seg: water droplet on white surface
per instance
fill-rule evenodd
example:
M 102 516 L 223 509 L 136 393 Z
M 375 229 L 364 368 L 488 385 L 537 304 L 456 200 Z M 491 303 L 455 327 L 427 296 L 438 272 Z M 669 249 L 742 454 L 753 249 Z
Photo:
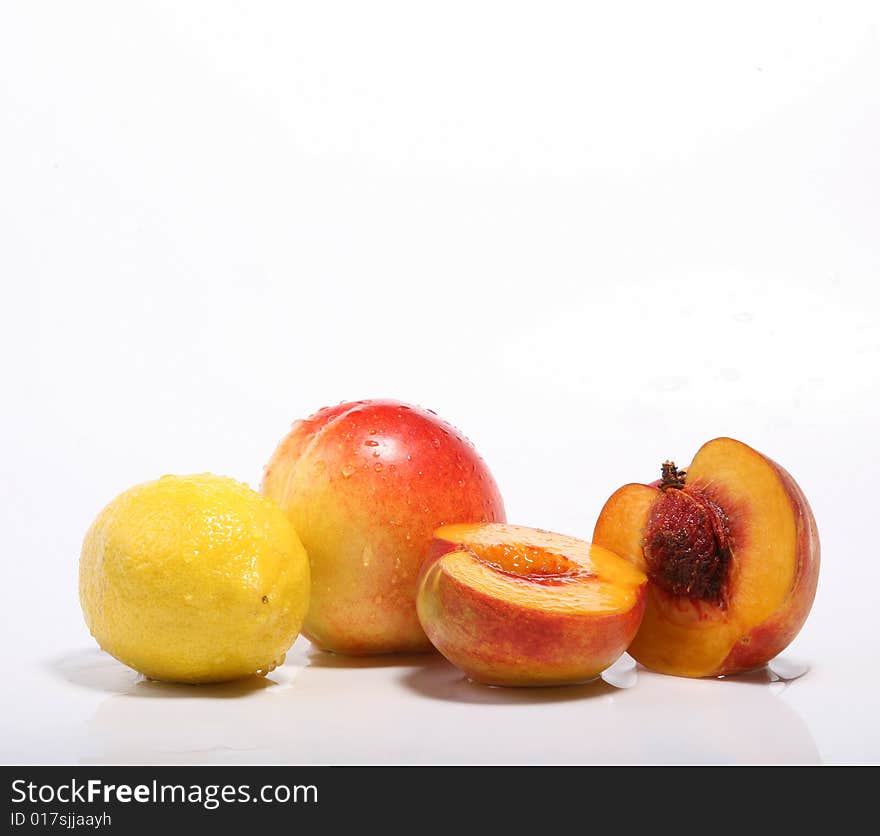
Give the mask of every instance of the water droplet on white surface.
M 810 665 L 802 660 L 784 656 L 780 656 L 775 658 L 768 663 L 768 670 L 779 679 L 783 681 L 792 681 L 801 677 L 807 673 L 810 669 Z
M 625 653 L 613 664 L 601 674 L 601 678 L 608 684 L 620 689 L 629 689 L 636 685 L 638 677 L 638 672 L 636 662 L 629 655 Z

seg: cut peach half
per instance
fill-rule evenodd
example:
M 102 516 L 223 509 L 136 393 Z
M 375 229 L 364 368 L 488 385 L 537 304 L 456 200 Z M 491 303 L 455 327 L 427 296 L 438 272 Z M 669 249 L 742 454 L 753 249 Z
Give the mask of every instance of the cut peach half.
M 573 684 L 593 679 L 621 655 L 635 635 L 643 614 L 647 579 L 644 573 L 608 550 L 576 538 L 525 527 L 492 523 L 447 525 L 435 531 L 430 555 L 421 571 L 417 597 L 418 618 L 430 640 L 443 655 L 475 681 L 491 685 L 526 686 Z
M 659 672 L 692 677 L 729 675 L 760 667 L 788 646 L 802 627 L 812 606 L 818 579 L 820 549 L 815 520 L 803 492 L 785 469 L 750 447 L 727 437 L 705 443 L 685 472 L 666 461 L 659 483 L 624 485 L 609 498 L 599 516 L 592 539 L 625 558 L 649 577 L 645 618 L 628 652 L 642 664 Z

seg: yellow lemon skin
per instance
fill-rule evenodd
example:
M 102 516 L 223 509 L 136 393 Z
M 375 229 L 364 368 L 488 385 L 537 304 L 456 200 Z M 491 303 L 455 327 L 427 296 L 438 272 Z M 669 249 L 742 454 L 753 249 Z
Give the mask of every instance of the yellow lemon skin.
M 277 504 L 234 480 L 209 474 L 166 477 L 128 489 L 112 501 L 99 515 L 86 534 L 80 559 L 79 590 L 85 621 L 99 645 L 117 659 L 152 679 L 185 683 L 211 683 L 265 674 L 281 663 L 298 634 L 308 608 L 310 580 L 309 559 L 293 527 Z

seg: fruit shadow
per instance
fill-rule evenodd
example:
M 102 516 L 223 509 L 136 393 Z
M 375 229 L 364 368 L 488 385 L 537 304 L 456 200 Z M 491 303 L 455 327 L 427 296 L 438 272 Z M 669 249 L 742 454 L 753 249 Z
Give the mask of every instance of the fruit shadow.
M 440 658 L 436 652 L 428 651 L 421 653 L 366 655 L 361 656 L 341 654 L 312 647 L 309 651 L 307 657 L 309 668 L 341 669 L 365 669 L 399 667 L 414 667 L 422 665 L 432 659 Z
M 786 656 L 778 656 L 759 668 L 728 676 L 713 677 L 719 681 L 727 681 L 770 688 L 771 692 L 777 695 L 786 690 L 790 685 L 804 676 L 811 670 L 811 665 L 803 660 Z
M 455 667 L 440 656 L 427 657 L 423 664 L 405 673 L 399 680 L 401 685 L 419 696 L 440 701 L 488 705 L 504 705 L 556 703 L 610 696 L 631 685 L 617 686 L 600 677 L 582 684 L 559 686 L 511 687 L 489 686 L 471 680 Z
M 708 682 L 728 682 L 751 686 L 770 687 L 771 692 L 778 695 L 793 683 L 806 675 L 811 669 L 811 664 L 800 659 L 786 656 L 778 656 L 760 667 L 734 674 L 717 676 L 709 676 L 692 680 Z M 691 677 L 671 675 L 674 679 L 688 681 Z M 652 673 L 650 669 L 638 664 L 638 670 L 648 673 Z
M 278 685 L 271 678 L 255 676 L 240 680 L 224 683 L 194 685 L 161 682 L 149 679 L 128 668 L 99 649 L 79 650 L 47 662 L 47 669 L 55 676 L 75 685 L 102 693 L 141 698 L 179 699 L 210 698 L 230 699 L 244 697 Z

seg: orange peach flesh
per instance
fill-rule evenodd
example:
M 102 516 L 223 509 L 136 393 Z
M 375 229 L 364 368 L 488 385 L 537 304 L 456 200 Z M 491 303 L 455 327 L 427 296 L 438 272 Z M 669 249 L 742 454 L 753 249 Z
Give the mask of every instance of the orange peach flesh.
M 417 602 L 421 624 L 437 649 L 475 680 L 492 685 L 556 685 L 587 681 L 598 675 L 623 653 L 639 625 L 643 607 L 646 576 L 607 550 L 577 539 L 515 525 L 447 525 L 435 533 L 433 554 L 423 567 Z
M 815 593 L 819 561 L 818 537 L 808 503 L 792 478 L 778 465 L 742 443 L 724 437 L 705 444 L 687 470 L 686 487 L 707 496 L 722 509 L 729 531 L 731 548 L 722 601 L 706 601 L 668 593 L 658 582 L 649 583 L 645 616 L 629 652 L 642 664 L 660 672 L 693 677 L 730 674 L 761 666 L 787 646 L 804 623 Z M 663 492 L 659 487 L 632 484 L 619 489 L 605 504 L 594 531 L 594 541 L 621 555 L 652 577 L 644 546 L 649 519 Z

